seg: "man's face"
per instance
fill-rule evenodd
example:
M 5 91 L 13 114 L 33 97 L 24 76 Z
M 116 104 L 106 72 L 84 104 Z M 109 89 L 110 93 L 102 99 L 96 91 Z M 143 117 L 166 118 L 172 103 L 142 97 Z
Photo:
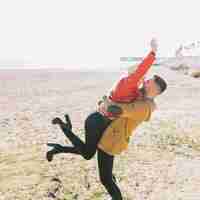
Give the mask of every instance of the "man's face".
M 146 94 L 147 97 L 152 98 L 156 97 L 160 92 L 159 86 L 157 84 L 153 78 L 151 79 L 150 79 L 144 82 L 144 87 Z

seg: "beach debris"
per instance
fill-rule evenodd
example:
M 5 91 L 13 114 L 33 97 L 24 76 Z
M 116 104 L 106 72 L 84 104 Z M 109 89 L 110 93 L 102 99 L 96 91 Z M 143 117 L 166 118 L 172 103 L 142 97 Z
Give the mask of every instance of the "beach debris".
M 50 198 L 51 198 L 55 199 L 57 196 L 59 192 L 62 187 L 62 183 L 60 179 L 56 177 L 55 177 L 51 179 L 51 187 L 48 192 L 48 195 L 46 195 Z

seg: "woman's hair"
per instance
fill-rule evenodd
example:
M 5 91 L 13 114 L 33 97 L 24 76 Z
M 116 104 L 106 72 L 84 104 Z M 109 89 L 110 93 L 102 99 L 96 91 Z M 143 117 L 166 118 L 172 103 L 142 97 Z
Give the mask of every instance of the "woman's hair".
M 164 92 L 167 88 L 167 84 L 165 80 L 159 76 L 158 75 L 154 75 L 154 80 L 159 87 L 160 89 L 160 93 Z

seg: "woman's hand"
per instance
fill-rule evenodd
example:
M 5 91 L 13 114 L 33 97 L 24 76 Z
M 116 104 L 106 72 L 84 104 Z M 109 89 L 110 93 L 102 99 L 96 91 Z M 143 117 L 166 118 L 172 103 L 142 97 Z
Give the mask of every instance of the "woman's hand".
M 156 53 L 158 49 L 158 43 L 156 39 L 154 38 L 153 37 L 150 43 L 151 48 L 154 53 Z

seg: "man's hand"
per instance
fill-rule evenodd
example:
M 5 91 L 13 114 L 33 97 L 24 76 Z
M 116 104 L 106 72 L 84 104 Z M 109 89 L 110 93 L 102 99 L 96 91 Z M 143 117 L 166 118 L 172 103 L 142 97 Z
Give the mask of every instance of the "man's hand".
M 150 43 L 151 48 L 154 53 L 156 53 L 158 48 L 158 43 L 156 39 L 154 38 L 153 37 Z

